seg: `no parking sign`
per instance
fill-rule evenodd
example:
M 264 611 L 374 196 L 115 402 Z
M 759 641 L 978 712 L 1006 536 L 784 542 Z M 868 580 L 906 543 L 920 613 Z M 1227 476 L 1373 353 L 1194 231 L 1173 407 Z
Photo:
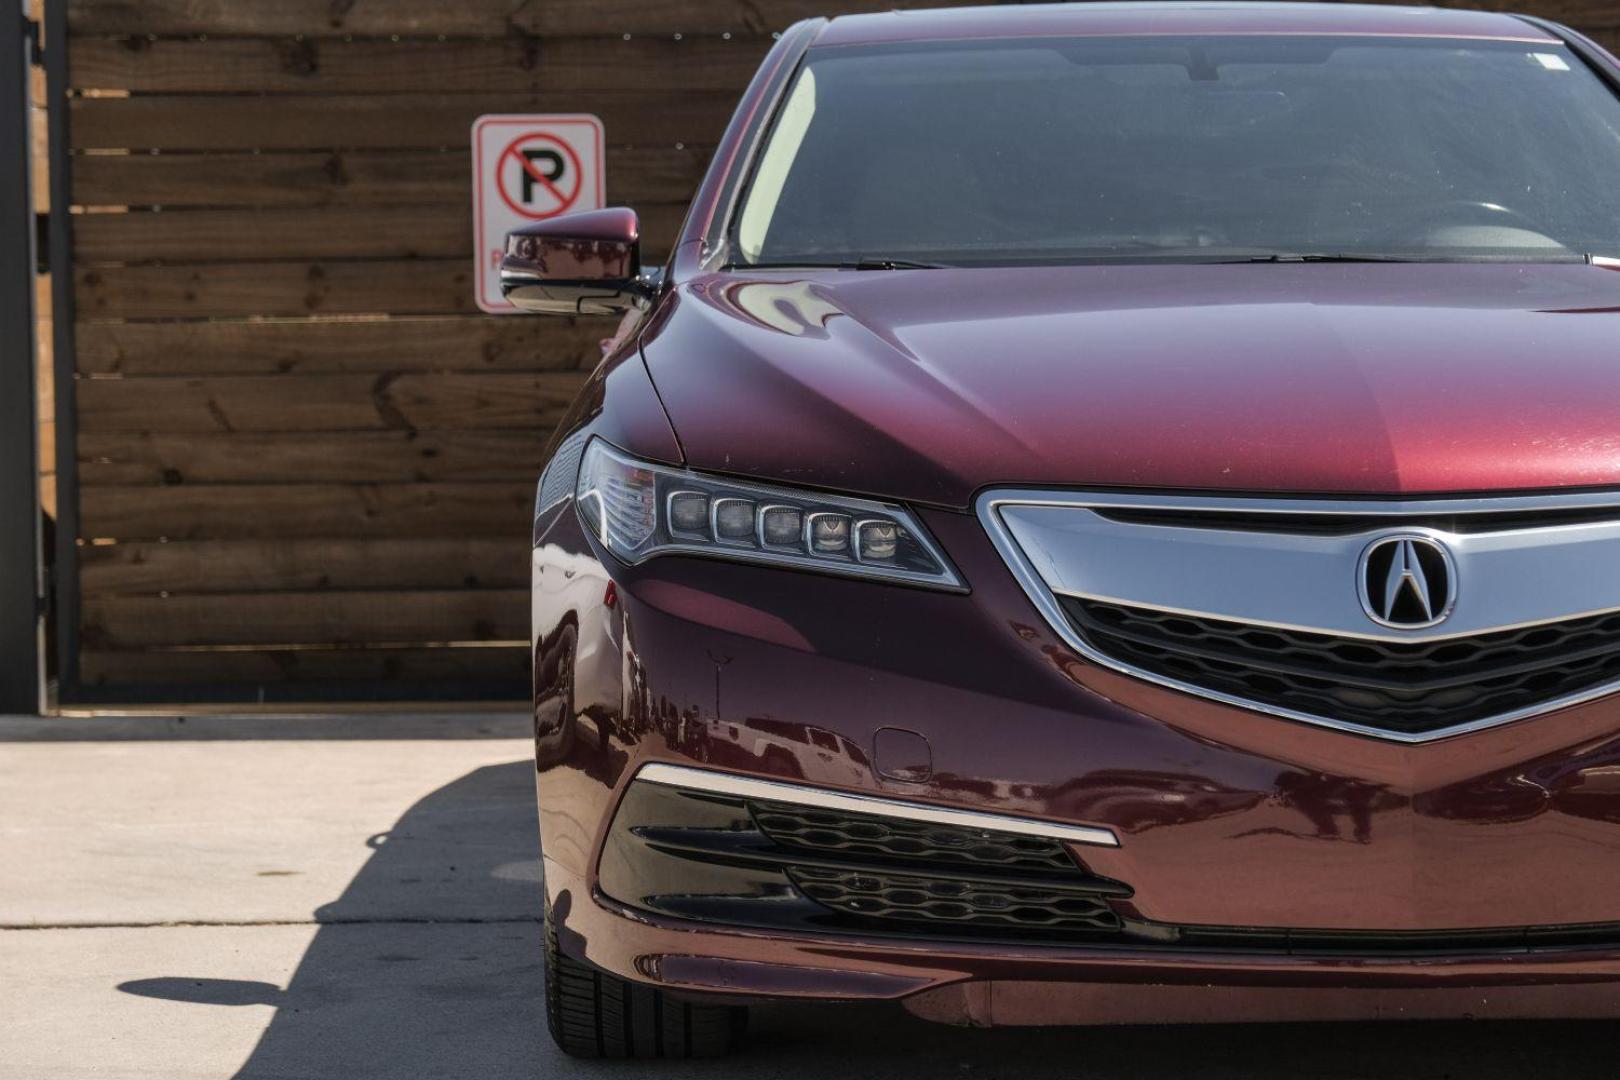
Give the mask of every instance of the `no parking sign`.
M 476 303 L 487 313 L 510 313 L 517 310 L 501 298 L 498 272 L 506 234 L 513 229 L 565 213 L 602 208 L 605 197 L 604 138 L 602 122 L 592 115 L 488 115 L 478 118 L 472 129 Z

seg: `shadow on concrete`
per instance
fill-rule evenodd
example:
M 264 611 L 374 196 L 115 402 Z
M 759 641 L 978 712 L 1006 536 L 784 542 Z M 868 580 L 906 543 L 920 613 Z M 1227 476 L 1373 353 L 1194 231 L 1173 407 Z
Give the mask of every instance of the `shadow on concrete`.
M 258 982 L 173 977 L 125 982 L 120 990 L 165 1000 L 226 1006 L 273 1005 L 276 1011 L 251 1055 L 236 1074 L 238 1080 L 386 1077 L 532 1077 L 538 1075 L 543 1033 L 540 933 L 541 890 L 532 765 L 528 760 L 481 768 L 419 800 L 388 832 L 368 838 L 373 854 L 341 895 L 315 912 L 318 929 L 285 989 Z
M 354 1080 L 377 1077 L 435 1080 L 623 1076 L 840 1080 L 845 1077 L 1133 1080 L 1442 1080 L 1516 1080 L 1555 1075 L 1568 1080 L 1614 1076 L 1611 1026 L 1589 1023 L 1267 1025 L 1169 1028 L 961 1030 L 917 1022 L 897 1006 L 776 1006 L 756 1009 L 748 1047 L 730 1062 L 622 1065 L 570 1061 L 554 1050 L 543 1030 L 539 913 L 541 902 L 531 763 L 523 761 L 480 769 L 420 800 L 388 833 L 370 839 L 374 854 L 342 895 L 316 913 L 321 925 L 285 989 L 258 982 L 173 977 L 125 983 L 123 991 L 172 1001 L 226 1006 L 273 1005 L 276 1013 L 236 1080 Z

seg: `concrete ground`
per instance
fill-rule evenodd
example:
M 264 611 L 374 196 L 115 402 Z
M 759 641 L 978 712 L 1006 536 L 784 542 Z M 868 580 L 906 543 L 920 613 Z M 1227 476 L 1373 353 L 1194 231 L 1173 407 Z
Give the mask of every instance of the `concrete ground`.
M 543 1034 L 532 772 L 521 717 L 460 718 L 0 720 L 0 1080 L 466 1078 L 708 1075 L 732 1078 L 985 1077 L 1177 1080 L 1598 1078 L 1616 1075 L 1612 1025 L 1578 1023 L 1346 1025 L 971 1031 L 925 1025 L 895 1007 L 786 1007 L 756 1010 L 748 1048 L 728 1062 L 667 1066 L 578 1063 L 560 1056 Z

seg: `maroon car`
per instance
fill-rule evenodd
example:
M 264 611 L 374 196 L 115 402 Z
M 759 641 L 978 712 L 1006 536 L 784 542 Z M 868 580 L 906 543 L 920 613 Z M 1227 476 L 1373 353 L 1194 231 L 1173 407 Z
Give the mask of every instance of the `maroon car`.
M 552 219 L 511 236 L 502 281 L 520 308 L 562 314 L 621 313 L 622 327 L 554 443 L 538 494 L 533 539 L 536 749 L 546 889 L 550 1028 L 569 1053 L 611 1056 L 715 1054 L 733 1043 L 749 1000 L 898 999 L 919 1016 L 972 1024 L 1620 1015 L 1620 221 L 1620 65 L 1562 26 L 1510 15 L 1350 6 L 1161 4 L 969 9 L 805 21 L 782 35 L 736 112 L 667 265 L 641 267 L 635 214 L 621 208 Z

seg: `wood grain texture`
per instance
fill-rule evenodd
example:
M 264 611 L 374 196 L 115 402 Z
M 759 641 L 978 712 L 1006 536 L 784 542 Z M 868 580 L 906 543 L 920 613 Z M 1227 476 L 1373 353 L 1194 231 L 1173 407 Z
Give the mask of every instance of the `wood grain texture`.
M 241 0 L 70 0 L 70 28 L 78 33 L 147 34 L 411 34 L 487 35 L 532 34 L 766 33 L 783 30 L 799 19 L 829 14 L 833 10 L 819 0 L 462 0 L 456 3 L 436 3 L 432 0 L 361 0 L 336 6 L 329 0 L 278 0 L 274 3 L 246 3 Z M 1578 26 L 1599 27 L 1620 25 L 1620 14 L 1612 0 L 1436 0 L 1435 6 L 1530 12 Z M 848 14 L 904 7 L 949 7 L 986 0 L 927 0 L 923 3 L 897 3 L 892 0 L 841 0 L 835 11 Z M 1401 0 L 1370 0 L 1379 3 L 1405 3 Z
M 440 259 L 237 263 L 91 267 L 76 270 L 77 314 L 81 320 L 287 317 L 321 315 L 425 315 L 472 314 L 476 311 L 470 258 Z
M 256 593 L 143 597 L 96 594 L 85 599 L 83 638 L 86 648 L 113 650 L 159 646 L 248 645 L 346 645 L 376 643 L 424 645 L 452 642 L 527 641 L 529 608 L 526 590 L 456 590 L 411 592 L 352 592 Z
M 77 98 L 71 102 L 71 139 L 75 149 L 102 148 L 233 150 L 466 147 L 472 122 L 488 113 L 584 112 L 601 117 L 609 145 L 716 145 L 736 103 L 737 94 L 719 91 L 665 92 L 601 91 L 561 94 L 451 94 L 435 93 L 329 96 L 201 96 L 167 95 Z
M 769 36 L 749 35 L 691 37 L 618 35 L 595 38 L 511 36 L 449 43 L 430 38 L 354 39 L 309 37 L 174 39 L 79 37 L 70 43 L 70 69 L 75 87 L 155 92 L 348 93 L 373 94 L 422 91 L 571 93 L 606 90 L 718 90 L 740 95 L 773 42 Z
M 179 684 L 254 685 L 349 680 L 383 680 L 424 684 L 446 681 L 485 683 L 523 682 L 528 678 L 529 654 L 527 647 L 500 647 L 444 648 L 339 648 L 151 650 L 116 652 L 93 650 L 81 654 L 81 675 L 91 686 L 114 687 L 146 684 Z
M 472 294 L 472 268 L 467 258 L 362 262 L 232 263 L 202 266 L 162 266 L 78 269 L 76 275 L 77 312 L 81 319 L 201 318 L 351 314 L 471 314 L 477 309 Z
M 600 342 L 614 333 L 615 320 L 470 316 L 342 321 L 297 319 L 253 322 L 81 323 L 76 327 L 77 369 L 86 375 L 121 374 L 129 376 L 211 374 L 372 373 L 451 370 L 536 371 L 591 369 L 601 360 Z
M 414 538 L 499 538 L 522 546 L 529 537 L 535 488 L 532 483 L 419 483 L 386 485 L 216 485 L 190 484 L 171 487 L 87 487 L 81 490 L 82 536 L 123 540 Z
M 350 208 L 339 211 L 317 209 L 140 211 L 75 215 L 72 221 L 76 262 L 81 266 L 125 263 L 366 257 L 385 258 L 471 258 L 473 246 L 470 213 L 464 205 L 427 208 Z
M 515 373 L 414 373 L 410 374 L 204 377 L 83 380 L 77 389 L 82 432 L 160 432 L 171 433 L 265 432 L 270 433 L 441 429 L 549 431 L 560 420 L 587 377 L 582 372 Z
M 72 218 L 76 259 L 80 266 L 127 263 L 346 258 L 473 258 L 473 239 L 470 206 L 463 202 L 426 207 L 211 210 L 79 214 Z M 687 210 L 683 204 L 638 206 L 649 260 L 661 259 L 671 246 Z
M 437 150 L 241 153 L 237 152 L 92 154 L 76 157 L 73 172 L 75 199 L 80 204 L 101 206 L 226 207 L 466 207 L 471 193 L 471 157 L 464 145 Z M 606 154 L 607 202 L 637 206 L 688 202 L 702 178 L 712 152 L 708 146 L 611 147 Z
M 394 430 L 304 434 L 293 439 L 283 432 L 213 434 L 160 432 L 80 433 L 79 482 L 93 486 L 288 483 L 418 483 L 469 481 L 533 481 L 541 472 L 548 430 L 538 427 L 528 430 Z
M 741 33 L 757 34 L 781 31 L 800 19 L 828 14 L 824 0 L 454 0 L 355 0 L 343 3 L 321 0 L 68 0 L 70 32 L 82 34 L 146 34 L 329 35 L 333 34 L 502 36 L 511 34 L 578 35 Z M 836 9 L 846 13 L 890 9 L 894 0 L 841 0 Z M 931 6 L 950 6 L 963 0 L 930 0 Z
M 1507 13 L 1536 15 L 1577 27 L 1620 26 L 1620 9 L 1610 0 L 1431 0 L 1426 6 L 1445 8 L 1458 8 Z M 1370 3 L 1407 6 L 1403 0 L 1328 0 L 1328 2 Z
M 81 555 L 82 586 L 98 595 L 149 595 L 344 590 L 449 590 L 461 588 L 525 588 L 530 578 L 527 544 L 506 539 L 456 537 L 426 538 L 140 542 L 83 548 Z

